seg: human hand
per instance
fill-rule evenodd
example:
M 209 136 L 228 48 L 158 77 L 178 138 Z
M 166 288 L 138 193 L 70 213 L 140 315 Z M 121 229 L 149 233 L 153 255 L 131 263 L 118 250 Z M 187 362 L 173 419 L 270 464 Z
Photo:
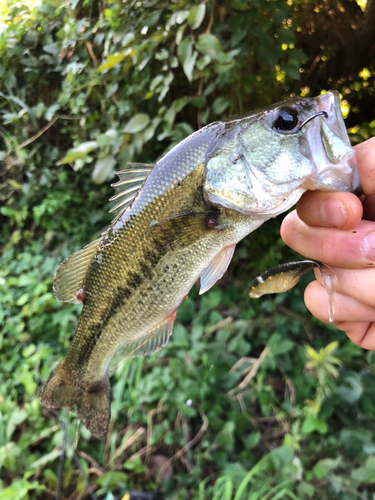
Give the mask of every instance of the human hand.
M 295 210 L 284 219 L 281 229 L 281 236 L 285 243 L 297 252 L 308 258 L 320 261 L 329 265 L 337 275 L 334 322 L 337 328 L 345 332 L 354 343 L 366 349 L 375 350 L 375 136 L 355 147 L 359 174 L 363 195 L 360 199 L 350 193 L 338 192 L 308 191 L 300 199 Z M 328 296 L 319 271 L 315 271 L 317 280 L 309 284 L 305 291 L 305 303 L 310 312 L 319 319 L 328 323 Z

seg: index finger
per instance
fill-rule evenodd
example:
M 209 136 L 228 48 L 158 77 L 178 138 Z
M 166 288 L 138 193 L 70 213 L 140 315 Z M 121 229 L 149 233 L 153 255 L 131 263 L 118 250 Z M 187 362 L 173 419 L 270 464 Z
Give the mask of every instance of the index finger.
M 355 153 L 362 190 L 365 195 L 375 195 L 375 136 L 366 141 L 356 146 L 355 147 Z
M 308 258 L 320 261 L 332 266 L 347 268 L 362 268 L 375 265 L 375 226 L 374 222 L 362 220 L 354 230 L 333 230 L 329 228 L 321 227 L 312 227 L 305 224 L 297 215 L 294 210 L 283 220 L 281 228 L 281 235 L 284 242 L 294 250 Z

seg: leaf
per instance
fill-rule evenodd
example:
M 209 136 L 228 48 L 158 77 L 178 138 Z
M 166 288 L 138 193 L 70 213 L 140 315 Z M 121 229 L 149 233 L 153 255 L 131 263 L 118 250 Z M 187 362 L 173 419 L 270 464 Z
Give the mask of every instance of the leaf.
M 123 61 L 127 54 L 122 52 L 118 53 L 109 55 L 107 61 L 98 67 L 99 72 L 100 71 L 105 71 L 111 69 Z
M 229 450 L 233 447 L 234 441 L 234 437 L 235 425 L 233 421 L 229 421 L 224 424 L 224 425 L 217 437 L 217 441 L 219 445 L 228 450 Z
M 345 376 L 342 384 L 337 387 L 337 392 L 341 398 L 349 404 L 353 404 L 357 402 L 361 397 L 363 393 L 363 387 L 359 376 L 355 373 L 352 373 Z
M 13 434 L 13 433 L 17 426 L 21 424 L 27 417 L 27 413 L 25 410 L 16 408 L 12 413 L 9 419 L 6 431 L 6 436 L 9 440 Z
M 183 69 L 185 74 L 189 81 L 192 81 L 192 74 L 194 69 L 195 63 L 198 54 L 195 50 L 194 53 L 190 56 L 186 58 L 183 64 Z
M 45 45 L 43 48 L 44 51 L 51 54 L 59 54 L 61 45 L 60 42 L 56 42 L 48 45 Z
M 198 108 L 202 108 L 203 107 L 206 105 L 206 98 L 203 96 L 196 96 L 198 97 L 194 97 L 191 101 L 191 104 L 194 106 Z
M 283 445 L 277 448 L 270 453 L 270 457 L 272 461 L 276 468 L 280 468 L 283 464 L 288 463 L 290 463 L 293 459 L 294 455 L 294 451 L 291 447 Z
M 25 305 L 28 301 L 29 299 L 29 295 L 26 293 L 25 293 L 20 296 L 21 297 L 17 300 L 16 304 L 17 306 L 21 306 Z
M 212 107 L 214 114 L 216 114 L 218 115 L 223 113 L 227 108 L 230 104 L 230 100 L 224 97 L 218 97 L 213 103 Z
M 142 113 L 138 113 L 132 117 L 125 127 L 124 130 L 125 133 L 135 133 L 139 132 L 145 128 L 149 123 L 150 122 L 150 118 L 148 114 Z
M 193 50 L 193 42 L 188 38 L 184 38 L 180 43 L 178 46 L 178 50 L 177 52 L 180 60 L 182 64 L 184 64 L 185 60 L 190 57 L 192 56 Z
M 283 44 L 288 44 L 286 45 L 294 44 L 295 42 L 295 36 L 292 30 L 283 28 L 278 31 L 278 41 L 280 45 Z
M 57 103 L 48 107 L 45 113 L 45 117 L 47 121 L 51 121 L 54 116 L 57 110 L 58 110 L 60 106 L 61 105 Z
M 302 432 L 307 434 L 311 433 L 315 431 L 319 432 L 321 434 L 325 434 L 328 430 L 328 426 L 325 422 L 314 415 L 308 415 L 304 422 L 303 423 L 302 428 Z
M 306 497 L 311 498 L 315 497 L 314 496 L 314 486 L 311 484 L 306 482 L 302 482 L 298 485 L 297 490 L 299 497 L 305 499 Z
M 328 471 L 328 469 L 320 462 L 318 462 L 314 467 L 312 473 L 313 471 L 313 475 L 318 479 L 321 479 L 325 477 L 327 475 Z
M 50 452 L 46 454 L 45 454 L 40 458 L 32 463 L 29 467 L 31 468 L 29 469 L 37 469 L 40 467 L 45 465 L 50 462 L 55 460 L 55 459 L 61 455 L 61 450 L 59 449 L 55 449 Z
M 201 24 L 204 18 L 206 10 L 206 6 L 205 4 L 201 4 L 191 8 L 189 12 L 188 18 L 187 18 L 189 26 L 193 29 L 197 29 Z
M 296 80 L 300 80 L 301 76 L 300 71 L 299 72 L 300 67 L 298 63 L 294 60 L 289 60 L 287 63 L 282 66 L 282 68 L 285 72 L 287 76 Z
M 176 11 L 176 22 L 177 24 L 181 24 L 188 18 L 189 12 L 186 10 Z
M 98 159 L 95 165 L 92 175 L 93 181 L 97 184 L 101 184 L 106 181 L 111 174 L 116 163 L 115 159 L 112 155 L 108 155 L 103 158 Z
M 221 46 L 219 41 L 214 35 L 210 34 L 202 34 L 199 38 L 197 43 L 196 44 L 197 49 L 204 55 L 210 55 L 210 56 L 214 55 L 219 52 L 221 52 Z
M 294 347 L 295 343 L 288 339 L 282 339 L 281 335 L 278 333 L 273 333 L 268 342 L 268 345 L 272 354 L 275 356 L 282 354 L 284 354 L 291 350 Z
M 366 461 L 363 466 L 352 471 L 351 477 L 361 483 L 371 484 L 375 483 L 375 457 L 369 457 Z
M 126 486 L 126 484 L 128 479 L 128 475 L 124 472 L 115 471 L 111 471 L 104 474 L 98 478 L 96 479 L 96 483 L 100 486 L 105 486 L 106 488 L 119 486 L 117 485 L 121 484 Z M 127 495 L 124 495 L 126 496 L 122 498 L 126 499 Z
M 44 486 L 40 485 L 37 481 L 30 483 L 25 479 L 15 480 L 9 487 L 5 488 L 0 491 L 0 500 L 23 500 L 27 497 L 30 490 L 44 490 Z
M 60 163 L 63 164 L 70 163 L 78 159 L 85 159 L 91 151 L 93 151 L 97 146 L 98 148 L 98 143 L 95 141 L 89 141 L 82 143 L 78 146 L 69 150 L 69 151 L 66 156 L 62 159 Z

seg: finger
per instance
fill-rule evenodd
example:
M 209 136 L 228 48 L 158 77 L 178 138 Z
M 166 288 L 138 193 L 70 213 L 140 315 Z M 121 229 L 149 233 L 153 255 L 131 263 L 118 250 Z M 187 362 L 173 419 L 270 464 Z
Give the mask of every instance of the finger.
M 358 197 L 351 193 L 339 192 L 311 191 L 307 191 L 301 198 L 296 206 L 298 216 L 307 224 L 311 226 L 320 226 L 335 227 L 343 229 L 350 229 L 356 227 L 361 220 L 363 212 L 362 205 Z
M 332 271 L 336 279 L 335 286 L 335 291 L 353 298 L 370 307 L 375 308 L 375 288 L 373 284 L 375 281 L 375 265 L 374 268 L 358 269 L 348 269 L 333 267 L 329 270 L 326 268 L 322 270 L 325 275 Z M 314 269 L 315 275 L 319 283 L 324 287 L 324 281 L 319 269 Z
M 358 171 L 360 179 L 362 190 L 365 195 L 375 195 L 375 136 L 356 146 L 355 147 L 355 154 L 358 166 Z
M 375 308 L 362 303 L 358 300 L 341 293 L 335 292 L 334 299 L 334 313 L 333 318 L 334 324 L 342 322 L 371 322 L 375 321 Z M 306 287 L 304 298 L 306 306 L 314 316 L 324 322 L 329 323 L 328 304 L 328 295 L 325 287 L 316 281 L 314 281 Z
M 355 321 L 355 317 L 362 314 L 366 314 L 366 312 L 357 301 L 349 300 L 345 299 L 345 295 L 335 293 L 335 305 L 334 324 L 340 330 L 345 332 L 352 341 L 354 343 L 365 349 L 375 350 L 375 324 L 371 318 L 373 317 L 372 308 L 369 309 L 370 313 L 369 318 L 364 316 L 360 317 L 358 321 Z M 316 282 L 312 282 L 307 288 L 305 292 L 305 297 L 306 305 L 313 315 L 322 321 L 328 323 L 328 296 L 323 287 Z M 340 317 L 343 318 L 352 313 L 349 319 L 344 319 L 340 321 Z M 323 313 L 327 310 L 327 314 Z
M 363 201 L 363 219 L 371 221 L 375 221 L 375 195 L 371 196 L 367 196 Z
M 358 225 L 355 230 L 338 230 L 320 227 L 311 227 L 302 222 L 294 211 L 287 216 L 283 221 L 281 228 L 281 236 L 284 242 L 294 250 L 308 258 L 318 260 L 335 267 L 356 268 L 362 268 L 375 265 L 375 223 L 363 220 Z
M 365 349 L 371 350 L 375 350 L 375 323 L 367 322 L 359 322 L 355 323 L 351 322 L 340 322 L 335 325 L 339 330 L 344 331 L 353 343 Z

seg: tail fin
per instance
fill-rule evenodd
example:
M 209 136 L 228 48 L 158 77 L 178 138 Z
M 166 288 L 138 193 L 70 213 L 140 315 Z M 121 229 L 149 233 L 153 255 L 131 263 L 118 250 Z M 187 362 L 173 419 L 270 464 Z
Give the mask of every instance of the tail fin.
M 110 417 L 111 391 L 108 377 L 87 390 L 82 389 L 74 384 L 69 373 L 65 367 L 65 357 L 57 366 L 53 372 L 43 390 L 41 398 L 41 402 L 45 407 L 52 408 L 70 407 L 77 406 L 77 416 L 85 426 L 96 438 L 101 439 L 107 435 Z

